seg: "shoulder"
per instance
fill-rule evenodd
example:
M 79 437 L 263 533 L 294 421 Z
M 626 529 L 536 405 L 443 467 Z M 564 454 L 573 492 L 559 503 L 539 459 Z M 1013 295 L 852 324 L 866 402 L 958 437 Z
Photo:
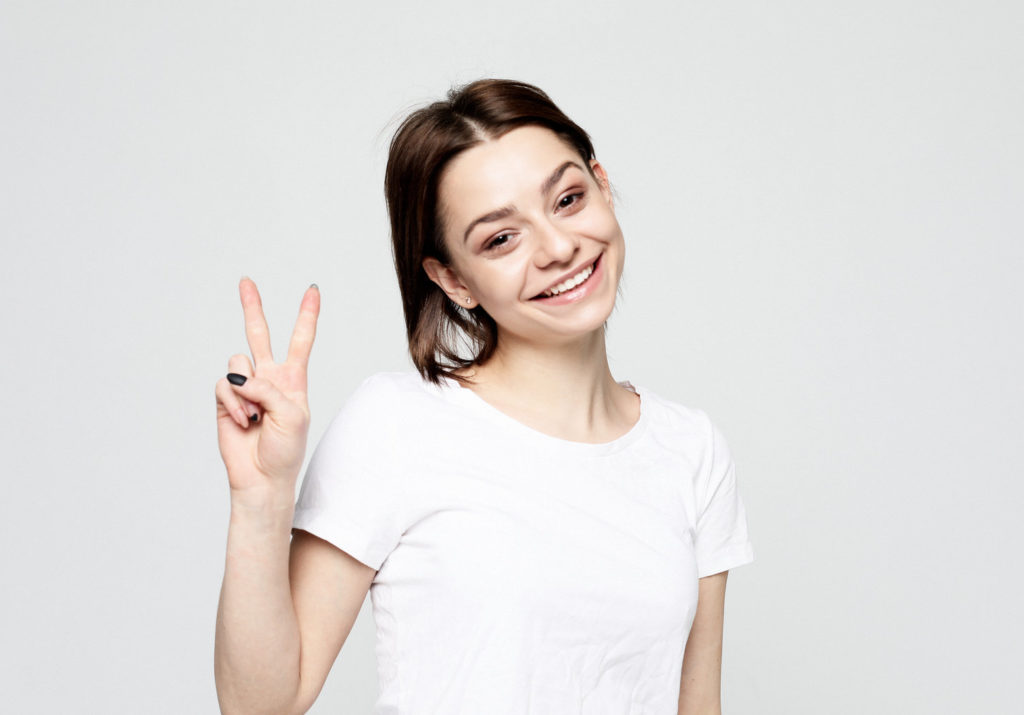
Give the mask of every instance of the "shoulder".
M 365 377 L 352 391 L 333 418 L 328 428 L 328 432 L 345 432 L 350 440 L 362 437 L 378 439 L 394 436 L 401 427 L 417 417 L 422 411 L 430 409 L 430 395 L 423 387 L 420 375 L 415 371 L 380 371 Z
M 649 402 L 648 406 L 649 417 L 654 425 L 659 425 L 674 430 L 693 431 L 705 433 L 709 432 L 713 425 L 708 414 L 701 408 L 681 402 L 667 396 L 662 392 L 643 387 L 643 395 Z
M 405 371 L 382 371 L 374 373 L 364 378 L 357 386 L 346 402 L 371 403 L 381 401 L 393 401 L 418 397 L 423 394 L 422 379 L 414 369 Z
M 662 445 L 675 451 L 684 452 L 691 458 L 698 462 L 713 449 L 716 438 L 717 428 L 707 412 L 700 408 L 669 397 L 663 393 L 642 386 L 644 396 L 648 401 L 646 408 L 652 434 Z

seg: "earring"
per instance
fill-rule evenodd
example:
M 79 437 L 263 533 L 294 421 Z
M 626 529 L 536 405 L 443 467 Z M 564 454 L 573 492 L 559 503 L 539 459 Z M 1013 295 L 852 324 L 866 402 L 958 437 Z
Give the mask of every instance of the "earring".
M 466 302 L 469 303 L 471 302 L 471 297 L 469 296 L 466 297 Z

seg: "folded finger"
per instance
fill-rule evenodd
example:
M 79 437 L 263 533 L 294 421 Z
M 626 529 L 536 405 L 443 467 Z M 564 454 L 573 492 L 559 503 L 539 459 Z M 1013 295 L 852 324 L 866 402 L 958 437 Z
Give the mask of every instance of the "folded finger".
M 228 372 L 250 378 L 254 374 L 254 369 L 248 356 L 243 353 L 233 355 L 229 358 L 228 365 Z M 236 392 L 236 395 L 241 405 L 247 420 L 253 422 L 258 421 L 260 412 L 258 406 L 243 397 Z
M 290 421 L 302 418 L 298 407 L 290 400 L 271 382 L 263 378 L 257 377 L 249 378 L 242 381 L 239 375 L 235 382 L 231 383 L 230 388 L 256 405 L 261 412 L 270 415 L 277 415 L 279 420 L 284 419 Z
M 243 430 L 250 424 L 250 420 L 247 415 L 245 409 L 241 403 L 238 395 L 232 390 L 229 382 L 226 377 L 221 377 L 217 382 L 215 386 L 215 395 L 219 406 L 223 408 Z

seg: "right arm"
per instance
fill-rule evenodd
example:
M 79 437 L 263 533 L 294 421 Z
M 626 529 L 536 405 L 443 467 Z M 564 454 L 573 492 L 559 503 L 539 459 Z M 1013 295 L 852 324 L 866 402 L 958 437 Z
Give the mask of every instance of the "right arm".
M 215 648 L 215 676 L 222 713 L 305 713 L 316 700 L 330 670 L 353 625 L 376 572 L 328 542 L 299 529 L 289 544 L 292 509 L 249 509 L 232 506 L 225 571 L 217 617 Z
M 239 287 L 246 320 L 246 332 L 255 362 L 255 370 L 246 355 L 234 355 L 228 369 L 247 378 L 242 386 L 221 378 L 216 386 L 218 437 L 231 488 L 231 507 L 224 577 L 217 614 L 214 666 L 218 699 L 223 713 L 305 713 L 316 699 L 364 601 L 376 571 L 327 542 L 299 529 L 291 537 L 295 486 L 305 451 L 308 420 L 306 373 L 319 307 L 319 291 L 311 287 L 304 296 L 286 362 L 274 364 L 270 352 L 269 336 L 255 284 L 244 278 Z M 262 411 L 264 416 L 256 423 L 244 417 Z

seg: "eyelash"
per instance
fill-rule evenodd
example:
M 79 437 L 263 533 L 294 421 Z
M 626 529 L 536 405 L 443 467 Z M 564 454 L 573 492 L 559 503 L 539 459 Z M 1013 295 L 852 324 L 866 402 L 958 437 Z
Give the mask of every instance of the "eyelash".
M 581 191 L 564 196 L 558 203 L 558 208 L 564 210 L 572 207 L 578 204 L 586 192 Z M 511 235 L 505 232 L 494 237 L 483 249 L 489 252 L 507 244 L 507 241 L 499 245 L 497 245 L 498 239 Z M 570 198 L 576 199 L 572 203 L 563 205 L 562 202 Z

